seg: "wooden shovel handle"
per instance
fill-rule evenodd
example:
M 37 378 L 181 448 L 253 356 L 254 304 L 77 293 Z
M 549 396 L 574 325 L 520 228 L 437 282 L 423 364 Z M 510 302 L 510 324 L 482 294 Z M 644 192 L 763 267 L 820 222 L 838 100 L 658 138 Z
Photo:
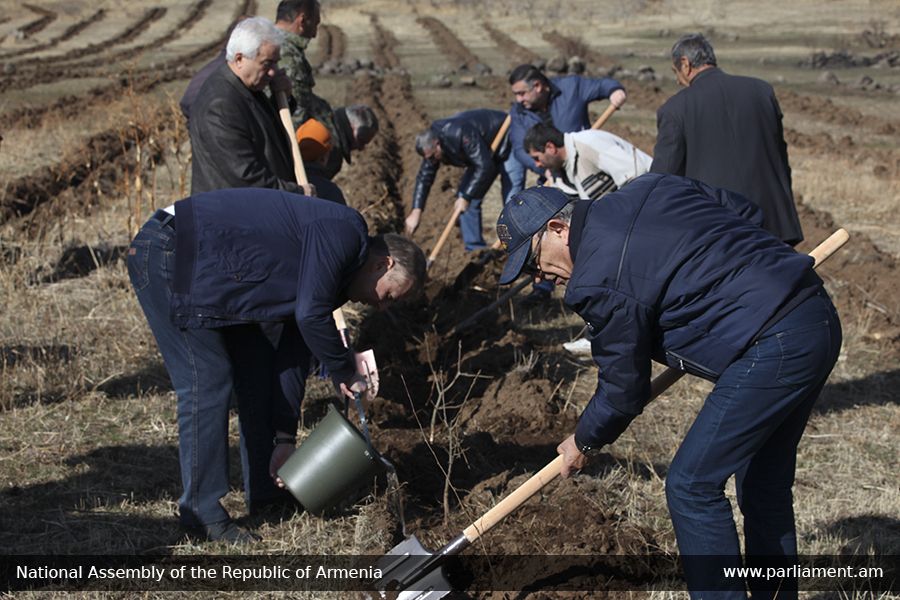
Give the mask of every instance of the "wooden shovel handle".
M 616 105 L 610 104 L 607 108 L 601 115 L 593 124 L 591 128 L 595 130 L 600 129 L 618 108 Z
M 308 181 L 298 143 L 295 130 L 294 130 L 286 93 L 282 91 L 276 93 L 276 99 L 279 110 L 279 116 L 290 141 L 292 153 L 294 170 L 296 182 L 302 185 L 307 185 Z
M 434 248 L 427 259 L 427 267 L 430 267 L 433 263 L 436 257 L 449 236 L 457 220 L 462 212 L 460 208 L 456 207 L 450 217 Z
M 290 141 L 291 145 L 296 182 L 302 185 L 307 185 L 309 182 L 306 174 L 295 131 L 294 132 L 287 96 L 285 92 L 276 92 L 276 99 L 279 109 L 279 116 Z M 341 308 L 334 310 L 332 315 L 345 347 L 348 347 L 349 341 L 347 338 L 347 328 L 346 321 Z
M 511 120 L 511 116 L 507 114 L 507 115 L 491 144 L 490 148 L 492 153 L 496 153 L 496 152 L 500 145 L 510 126 Z
M 463 531 L 464 535 L 470 543 L 475 541 L 525 502 L 544 487 L 560 475 L 564 456 L 559 454 L 557 457 Z
M 840 228 L 812 250 L 809 254 L 815 260 L 813 268 L 816 268 L 826 260 L 845 244 L 849 239 L 849 234 L 845 229 Z M 679 370 L 672 368 L 668 368 L 651 381 L 651 392 L 650 401 L 652 401 L 682 377 L 686 374 Z

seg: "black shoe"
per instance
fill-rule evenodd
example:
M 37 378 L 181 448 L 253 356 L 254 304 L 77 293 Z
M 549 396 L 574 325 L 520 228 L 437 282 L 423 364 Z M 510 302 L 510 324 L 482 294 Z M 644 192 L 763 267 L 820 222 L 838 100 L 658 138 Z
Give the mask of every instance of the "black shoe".
M 535 307 L 547 304 L 551 298 L 551 292 L 540 288 L 536 288 L 530 293 L 521 299 L 521 305 L 524 307 Z
M 233 520 L 229 519 L 221 522 L 205 525 L 201 529 L 208 541 L 216 542 L 221 541 L 233 544 L 243 545 L 255 543 L 261 541 L 261 537 L 239 526 Z

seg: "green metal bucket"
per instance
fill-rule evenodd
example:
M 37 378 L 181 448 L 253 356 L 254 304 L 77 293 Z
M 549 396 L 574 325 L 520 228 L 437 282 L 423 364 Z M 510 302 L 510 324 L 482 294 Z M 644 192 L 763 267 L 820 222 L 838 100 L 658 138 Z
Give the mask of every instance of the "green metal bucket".
M 278 471 L 278 475 L 297 500 L 311 513 L 319 514 L 337 505 L 352 492 L 370 481 L 381 466 L 380 457 L 363 435 L 333 405 L 329 405 L 327 414 Z

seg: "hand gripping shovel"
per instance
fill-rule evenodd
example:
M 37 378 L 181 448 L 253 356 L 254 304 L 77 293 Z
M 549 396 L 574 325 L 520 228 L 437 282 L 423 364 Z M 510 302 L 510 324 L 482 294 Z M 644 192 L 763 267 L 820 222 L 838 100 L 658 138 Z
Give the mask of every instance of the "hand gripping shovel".
M 402 600 L 437 600 L 447 595 L 452 589 L 443 569 L 445 558 L 460 553 L 557 477 L 562 467 L 563 456 L 559 455 L 548 464 L 436 553 L 431 553 L 413 536 L 400 543 L 378 561 L 376 566 L 382 571 L 382 577 L 374 585 L 385 599 L 388 594 Z M 809 253 L 815 259 L 814 268 L 820 265 L 848 241 L 849 236 L 845 229 L 839 229 Z M 673 369 L 667 369 L 652 381 L 650 402 L 679 380 L 683 373 Z

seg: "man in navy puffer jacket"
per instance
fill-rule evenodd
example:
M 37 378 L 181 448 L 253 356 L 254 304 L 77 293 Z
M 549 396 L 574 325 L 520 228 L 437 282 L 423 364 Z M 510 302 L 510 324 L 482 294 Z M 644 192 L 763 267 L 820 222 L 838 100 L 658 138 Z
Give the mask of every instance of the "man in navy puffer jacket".
M 702 597 L 747 597 L 743 580 L 723 580 L 721 567 L 741 566 L 740 547 L 731 509 L 724 492 L 726 480 L 735 474 L 738 501 L 743 514 L 748 564 L 763 556 L 790 565 L 797 552 L 792 500 L 796 450 L 810 411 L 835 363 L 841 346 L 840 321 L 808 258 L 761 228 L 762 212 L 742 196 L 679 176 L 646 174 L 600 200 L 571 201 L 561 191 L 547 187 L 526 189 L 513 197 L 498 219 L 498 235 L 510 255 L 499 282 L 508 284 L 524 270 L 566 285 L 565 304 L 586 320 L 592 336 L 592 353 L 599 370 L 598 388 L 580 418 L 574 434 L 562 442 L 557 451 L 565 456 L 563 477 L 584 465 L 590 452 L 615 441 L 650 399 L 651 359 L 716 382 L 666 473 L 666 495 L 690 591 L 699 598 L 698 590 L 714 590 Z M 796 582 L 780 582 L 780 597 L 796 594 Z
M 311 355 L 326 367 L 337 390 L 344 396 L 366 391 L 366 382 L 357 374 L 353 352 L 342 343 L 331 313 L 350 299 L 381 308 L 419 293 L 425 282 L 425 257 L 416 245 L 399 235 L 370 236 L 364 219 L 357 210 L 335 203 L 273 189 L 235 188 L 197 194 L 155 212 L 130 244 L 127 261 L 130 280 L 158 345 L 177 396 L 179 448 L 183 493 L 179 501 L 180 522 L 213 540 L 249 544 L 256 536 L 238 527 L 219 501 L 229 491 L 228 413 L 233 392 L 236 396 L 240 420 L 244 493 L 251 514 L 285 497 L 274 474 L 292 453 Z

